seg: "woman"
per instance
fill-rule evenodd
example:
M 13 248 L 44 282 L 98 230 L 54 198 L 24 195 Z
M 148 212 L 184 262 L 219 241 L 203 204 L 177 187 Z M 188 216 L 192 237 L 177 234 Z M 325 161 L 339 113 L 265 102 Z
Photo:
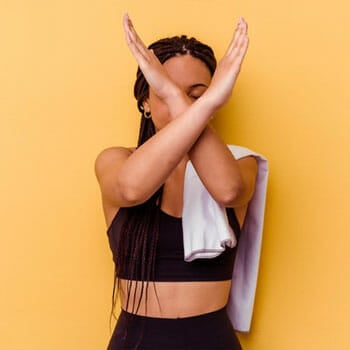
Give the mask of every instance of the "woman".
M 120 297 L 121 312 L 107 350 L 135 349 L 242 349 L 225 311 L 231 285 L 232 271 L 236 248 L 228 248 L 215 259 L 198 259 L 192 262 L 183 261 L 182 227 L 181 222 L 186 163 L 191 161 L 202 182 L 215 201 L 226 208 L 229 223 L 237 234 L 242 225 L 249 201 L 254 191 L 257 165 L 253 156 L 236 160 L 225 144 L 208 124 L 215 112 L 227 102 L 231 94 L 248 46 L 247 23 L 240 17 L 232 40 L 224 56 L 217 65 L 212 49 L 194 39 L 183 36 L 159 40 L 147 48 L 137 34 L 127 14 L 123 22 L 127 44 L 139 65 L 134 91 L 142 117 L 137 148 L 113 147 L 103 150 L 96 159 L 95 172 L 100 185 L 108 235 L 115 263 L 115 276 L 113 292 L 113 308 L 116 280 Z

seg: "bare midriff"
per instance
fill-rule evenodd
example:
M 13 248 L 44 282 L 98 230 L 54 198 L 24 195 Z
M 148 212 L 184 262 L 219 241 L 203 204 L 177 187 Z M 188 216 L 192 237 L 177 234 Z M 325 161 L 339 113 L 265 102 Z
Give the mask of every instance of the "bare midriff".
M 149 282 L 148 286 L 147 307 L 147 316 L 163 318 L 178 318 L 194 316 L 215 311 L 224 307 L 228 301 L 231 283 L 231 280 L 223 281 L 177 282 Z M 145 288 L 143 291 L 143 296 L 138 310 L 136 313 L 136 306 L 138 305 L 141 287 L 141 281 L 132 281 L 132 283 L 128 309 L 126 309 L 126 293 L 128 280 L 120 279 L 120 300 L 122 309 L 126 311 L 135 313 L 139 315 L 146 315 L 145 304 Z M 132 312 L 132 307 L 135 299 L 135 308 Z M 136 296 L 134 297 L 134 292 L 137 284 Z

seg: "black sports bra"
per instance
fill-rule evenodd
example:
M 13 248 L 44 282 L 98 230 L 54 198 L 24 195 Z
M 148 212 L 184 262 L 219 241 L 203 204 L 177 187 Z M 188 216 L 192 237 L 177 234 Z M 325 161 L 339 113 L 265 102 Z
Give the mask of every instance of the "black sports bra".
M 184 261 L 183 233 L 182 228 L 182 218 L 172 216 L 160 210 L 160 225 L 155 267 L 155 281 L 211 281 L 230 280 L 232 276 L 237 244 L 234 248 L 226 247 L 225 251 L 216 257 L 208 259 L 209 258 L 196 259 L 190 262 Z M 108 229 L 107 233 L 111 250 L 112 250 L 114 261 L 116 261 L 116 244 L 118 236 L 120 233 L 121 224 L 125 215 L 125 211 L 119 210 Z M 237 240 L 239 240 L 240 232 L 240 226 L 233 208 L 226 208 L 227 215 L 230 225 L 235 233 Z M 140 275 L 130 279 L 126 271 L 125 275 L 119 275 L 118 278 L 128 279 L 141 280 Z

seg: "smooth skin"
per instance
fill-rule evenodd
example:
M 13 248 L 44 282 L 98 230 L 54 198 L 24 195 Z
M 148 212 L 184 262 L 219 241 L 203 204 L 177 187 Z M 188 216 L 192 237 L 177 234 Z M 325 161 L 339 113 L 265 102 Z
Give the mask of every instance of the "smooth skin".
M 244 221 L 248 203 L 254 192 L 257 170 L 257 163 L 253 157 L 245 157 L 237 161 L 209 124 L 214 114 L 229 100 L 248 46 L 247 25 L 243 18 L 239 20 L 232 40 L 212 77 L 206 65 L 201 61 L 189 55 L 176 56 L 168 60 L 162 65 L 152 51 L 146 47 L 136 32 L 127 13 L 122 20 L 127 44 L 150 86 L 149 96 L 143 104 L 145 111 L 151 112 L 157 133 L 139 148 L 111 147 L 100 152 L 95 161 L 95 173 L 100 185 L 103 206 L 107 227 L 109 227 L 119 208 L 133 206 L 144 202 L 164 183 L 164 189 L 161 209 L 172 216 L 181 217 L 185 168 L 187 161 L 191 161 L 206 188 L 217 202 L 225 206 L 234 208 L 240 224 Z M 225 306 L 228 300 L 232 280 L 222 281 L 178 282 L 155 282 L 150 284 L 147 306 L 147 316 L 172 318 L 192 316 L 217 310 Z M 121 307 L 126 310 L 125 300 L 126 280 L 121 280 Z M 144 299 L 137 314 L 145 315 Z M 133 287 L 140 282 L 133 281 Z M 156 299 L 155 288 L 160 302 Z M 133 302 L 131 297 L 129 311 Z

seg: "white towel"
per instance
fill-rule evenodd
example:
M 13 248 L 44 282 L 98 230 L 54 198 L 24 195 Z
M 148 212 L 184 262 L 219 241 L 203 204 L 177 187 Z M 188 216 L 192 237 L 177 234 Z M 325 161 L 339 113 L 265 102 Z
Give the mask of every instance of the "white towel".
M 254 195 L 249 203 L 242 230 L 237 250 L 229 301 L 227 307 L 228 314 L 235 330 L 242 332 L 248 332 L 250 328 L 253 310 L 258 273 L 264 217 L 268 170 L 268 165 L 265 157 L 242 146 L 227 145 L 236 159 L 254 155 L 258 163 L 258 171 Z M 184 247 L 184 261 L 190 261 L 200 258 L 214 258 L 224 251 L 226 246 L 233 247 L 237 244 L 236 237 L 229 224 L 225 208 L 215 201 L 204 186 L 190 161 L 186 165 L 184 189 L 183 212 L 182 216 Z

